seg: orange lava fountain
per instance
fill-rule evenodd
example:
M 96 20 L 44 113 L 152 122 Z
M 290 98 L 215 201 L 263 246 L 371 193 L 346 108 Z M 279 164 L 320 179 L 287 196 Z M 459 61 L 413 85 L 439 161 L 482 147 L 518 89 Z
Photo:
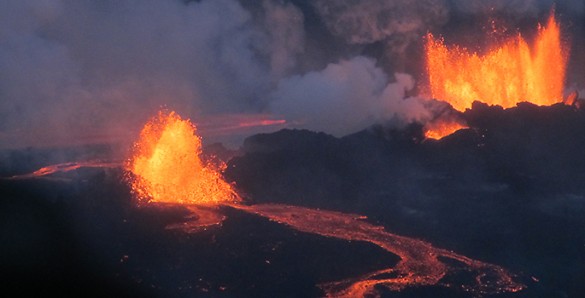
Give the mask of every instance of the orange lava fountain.
M 141 131 L 139 139 L 134 146 L 134 153 L 131 159 L 126 163 L 126 169 L 132 174 L 129 179 L 133 191 L 140 199 L 153 202 L 204 205 L 215 205 L 221 203 L 239 201 L 239 197 L 235 194 L 231 185 L 222 179 L 220 172 L 226 165 L 216 166 L 204 163 L 200 157 L 202 150 L 201 140 L 196 134 L 196 128 L 189 120 L 185 120 L 173 112 L 160 111 L 158 115 L 149 121 Z
M 436 39 L 430 32 L 427 37 L 426 54 L 428 78 L 432 97 L 450 103 L 456 110 L 463 111 L 467 108 L 471 108 L 472 102 L 476 100 L 492 105 L 499 105 L 505 108 L 515 107 L 517 103 L 525 101 L 540 105 L 551 105 L 562 101 L 568 50 L 561 41 L 560 27 L 552 12 L 546 26 L 539 27 L 535 42 L 531 47 L 520 34 L 482 55 L 457 46 L 447 47 L 442 39 Z

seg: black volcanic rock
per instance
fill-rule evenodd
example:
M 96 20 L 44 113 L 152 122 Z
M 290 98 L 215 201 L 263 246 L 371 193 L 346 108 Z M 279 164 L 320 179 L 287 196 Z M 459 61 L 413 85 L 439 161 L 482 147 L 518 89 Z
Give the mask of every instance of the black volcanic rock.
M 284 130 L 276 133 L 253 136 L 246 141 L 243 155 L 232 160 L 225 175 L 254 202 L 278 202 L 337 210 L 368 215 L 372 220 L 382 223 L 392 231 L 429 240 L 434 244 L 536 276 L 541 281 L 527 297 L 566 293 L 571 296 L 585 291 L 579 280 L 585 278 L 585 262 L 572 262 L 585 256 L 585 219 L 581 212 L 585 211 L 585 111 L 560 104 L 544 108 L 524 102 L 511 110 L 476 103 L 462 115 L 470 127 L 440 140 L 423 140 L 421 126 L 412 125 L 403 130 L 389 129 L 380 125 L 340 139 L 320 133 Z
M 328 202 L 340 200 L 351 201 L 374 189 L 394 190 L 405 187 L 404 180 L 416 184 L 422 176 L 448 177 L 453 180 L 471 182 L 481 189 L 483 184 L 496 184 L 513 191 L 527 194 L 566 191 L 579 192 L 584 190 L 581 181 L 585 180 L 585 158 L 582 153 L 585 143 L 585 112 L 561 104 L 548 107 L 540 107 L 527 103 L 521 103 L 518 107 L 504 110 L 500 107 L 492 107 L 476 102 L 471 110 L 465 112 L 464 117 L 471 127 L 439 140 L 423 140 L 421 126 L 412 125 L 403 130 L 388 129 L 378 126 L 340 139 L 321 133 L 285 130 L 272 134 L 255 135 L 246 140 L 243 147 L 244 156 L 234 159 L 226 174 L 254 199 L 262 201 L 286 201 L 293 204 L 297 200 L 308 202 L 323 200 L 319 197 L 307 198 L 304 185 L 324 184 L 326 189 L 343 189 L 342 193 L 324 200 Z M 288 188 L 283 195 L 288 199 L 276 198 L 263 193 L 278 189 L 277 185 Z
M 243 147 L 244 157 L 234 157 L 229 164 L 226 175 L 237 180 L 237 186 L 246 193 L 254 194 L 249 197 L 256 202 L 278 202 L 303 201 L 310 205 L 314 205 L 323 198 L 335 197 L 342 201 L 352 196 L 353 190 L 360 181 L 352 180 L 354 170 L 342 148 L 340 140 L 322 133 L 316 133 L 304 130 L 283 130 L 273 134 L 264 134 L 251 137 L 246 140 Z M 320 203 L 326 204 L 326 200 Z
M 327 147 L 334 146 L 338 139 L 323 133 L 317 133 L 306 130 L 293 130 L 283 129 L 283 130 L 270 134 L 260 134 L 249 137 L 244 141 L 243 150 L 246 153 L 267 153 L 279 151 L 320 150 Z
M 58 181 L 41 179 L 23 180 L 0 180 L 0 274 L 4 291 L 15 297 L 61 296 L 136 297 L 317 297 L 322 294 L 316 285 L 322 282 L 336 280 L 381 269 L 396 263 L 398 258 L 371 244 L 333 239 L 305 233 L 298 233 L 287 227 L 257 216 L 224 207 L 221 212 L 228 217 L 222 226 L 193 234 L 166 229 L 166 225 L 183 221 L 187 212 L 184 208 L 153 205 L 138 207 L 120 177 L 92 177 L 85 173 L 67 173 L 73 181 Z

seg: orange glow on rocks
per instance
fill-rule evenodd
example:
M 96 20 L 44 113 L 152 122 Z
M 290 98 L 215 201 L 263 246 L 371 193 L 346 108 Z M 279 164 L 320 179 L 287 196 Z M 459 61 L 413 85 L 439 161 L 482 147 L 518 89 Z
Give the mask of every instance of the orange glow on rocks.
M 220 173 L 226 165 L 217 166 L 204 163 L 201 159 L 201 140 L 196 134 L 196 127 L 188 120 L 183 119 L 174 112 L 162 111 L 144 126 L 137 141 L 134 146 L 134 153 L 125 166 L 131 174 L 129 178 L 132 190 L 141 200 L 164 203 L 172 203 L 202 205 L 214 205 L 224 202 L 233 202 L 239 200 L 231 185 L 223 180 Z
M 439 119 L 427 123 L 423 128 L 425 137 L 428 139 L 434 139 L 438 140 L 452 134 L 458 130 L 468 128 L 467 126 L 453 119 L 449 119 L 439 118 Z
M 537 105 L 550 105 L 562 102 L 568 51 L 562 43 L 559 23 L 555 19 L 552 12 L 545 27 L 540 26 L 532 46 L 520 35 L 494 47 L 485 54 L 479 54 L 458 46 L 446 46 L 443 40 L 435 38 L 431 33 L 427 35 L 426 54 L 428 78 L 432 97 L 450 103 L 456 110 L 463 111 L 471 106 L 472 102 L 477 100 L 492 105 L 499 105 L 505 108 L 515 107 L 518 102 L 530 102 Z

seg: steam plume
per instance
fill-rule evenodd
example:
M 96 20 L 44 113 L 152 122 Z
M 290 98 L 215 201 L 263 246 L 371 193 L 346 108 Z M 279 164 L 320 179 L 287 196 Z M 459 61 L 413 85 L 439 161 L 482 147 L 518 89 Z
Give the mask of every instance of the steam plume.
M 419 98 L 406 98 L 406 92 L 414 88 L 414 81 L 411 76 L 404 74 L 396 74 L 394 78 L 397 82 L 389 83 L 389 78 L 380 68 L 376 67 L 374 60 L 359 56 L 349 60 L 345 60 L 338 63 L 328 65 L 324 70 L 290 77 L 282 80 L 273 95 L 274 100 L 272 106 L 275 112 L 285 114 L 293 120 L 299 120 L 303 126 L 313 130 L 324 131 L 340 136 L 357 131 L 378 122 L 395 117 L 401 118 L 406 121 L 420 120 L 428 116 Z

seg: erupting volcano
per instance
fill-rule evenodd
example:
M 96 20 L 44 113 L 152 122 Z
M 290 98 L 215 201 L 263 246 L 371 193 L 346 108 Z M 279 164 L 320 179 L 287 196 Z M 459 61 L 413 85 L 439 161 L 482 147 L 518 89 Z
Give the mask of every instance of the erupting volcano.
M 321 287 L 329 297 L 361 297 L 376 293 L 375 286 L 383 286 L 393 290 L 401 290 L 407 287 L 437 285 L 459 288 L 480 294 L 484 293 L 515 292 L 523 289 L 525 285 L 515 282 L 513 276 L 503 268 L 471 259 L 446 250 L 436 248 L 426 242 L 396 235 L 386 232 L 383 227 L 373 225 L 364 221 L 365 217 L 350 214 L 292 206 L 272 204 L 258 205 L 243 205 L 240 198 L 229 184 L 222 179 L 219 168 L 204 163 L 201 159 L 201 140 L 196 134 L 196 128 L 190 121 L 182 119 L 175 112 L 162 112 L 145 125 L 135 146 L 135 152 L 126 167 L 131 174 L 130 181 L 133 190 L 138 197 L 157 203 L 167 203 L 185 206 L 191 213 L 184 223 L 169 225 L 168 229 L 180 229 L 190 233 L 219 223 L 226 218 L 220 214 L 220 210 L 211 207 L 225 206 L 258 215 L 289 226 L 300 231 L 327 237 L 368 242 L 400 257 L 401 260 L 395 268 L 389 268 L 359 277 L 336 282 L 323 283 Z M 459 285 L 443 282 L 443 278 L 458 272 L 464 272 L 477 276 L 472 283 Z M 442 258 L 460 262 L 459 266 L 451 266 Z
M 561 40 L 560 26 L 552 12 L 545 27 L 539 27 L 537 35 L 531 46 L 519 33 L 516 38 L 512 38 L 502 44 L 495 45 L 484 53 L 479 53 L 457 46 L 446 46 L 443 39 L 437 39 L 431 34 L 427 34 L 426 53 L 428 79 L 432 97 L 450 103 L 456 110 L 463 111 L 471 107 L 473 101 L 480 101 L 492 105 L 499 105 L 505 108 L 515 107 L 518 102 L 529 102 L 539 105 L 550 105 L 562 102 L 563 96 L 568 50 Z
M 6 1 L 0 7 L 0 236 L 0 264 L 5 290 L 18 296 L 181 297 L 582 297 L 585 292 L 585 98 L 585 1 L 557 1 L 552 13 L 549 0 L 449 0 L 267 0 L 57 1 Z

